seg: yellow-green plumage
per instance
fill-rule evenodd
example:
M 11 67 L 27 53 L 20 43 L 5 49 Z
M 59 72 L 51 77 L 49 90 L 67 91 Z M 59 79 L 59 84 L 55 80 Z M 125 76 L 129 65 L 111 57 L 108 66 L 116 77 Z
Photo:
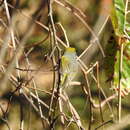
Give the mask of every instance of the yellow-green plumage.
M 72 82 L 76 75 L 78 71 L 78 64 L 76 59 L 77 57 L 75 48 L 74 48 L 68 47 L 70 48 L 66 48 L 65 52 L 61 59 L 61 86 L 64 87 L 69 86 L 70 82 Z

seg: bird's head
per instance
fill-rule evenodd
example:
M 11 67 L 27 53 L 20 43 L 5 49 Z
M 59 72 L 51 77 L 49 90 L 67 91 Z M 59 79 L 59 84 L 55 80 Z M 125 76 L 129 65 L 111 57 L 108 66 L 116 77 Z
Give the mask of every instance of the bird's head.
M 76 52 L 76 49 L 71 47 L 67 47 L 69 48 L 66 48 L 65 52 L 71 53 Z

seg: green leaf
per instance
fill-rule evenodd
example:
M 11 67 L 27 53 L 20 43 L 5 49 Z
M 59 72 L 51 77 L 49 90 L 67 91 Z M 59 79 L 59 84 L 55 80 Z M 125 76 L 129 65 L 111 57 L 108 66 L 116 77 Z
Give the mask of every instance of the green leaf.
M 117 50 L 115 58 L 116 60 L 114 62 L 114 67 L 113 86 L 117 88 L 118 88 L 119 82 L 119 80 L 121 80 L 121 87 L 122 89 L 126 88 L 124 89 L 130 89 L 130 41 L 125 39 L 124 35 L 126 35 L 124 31 L 124 29 L 127 33 L 127 35 L 130 35 L 130 25 L 127 20 L 129 20 L 124 16 L 126 15 L 125 8 L 124 0 L 114 0 L 114 1 L 111 14 L 111 18 L 113 26 L 116 36 L 119 36 L 117 37 L 121 38 L 121 44 L 123 44 L 124 45 L 123 56 L 122 70 L 121 75 L 121 79 L 120 79 L 119 75 L 120 71 L 119 64 L 120 66 L 120 49 Z M 119 49 L 120 47 L 119 43 L 118 43 Z M 116 45 L 116 42 L 115 43 Z
M 121 79 L 121 86 L 123 90 L 124 88 L 129 90 L 130 88 L 130 42 L 126 42 L 128 43 L 124 43 L 124 49 L 123 62 L 122 66 L 123 70 L 122 69 L 121 76 L 122 76 Z M 116 61 L 114 67 L 114 81 L 113 83 L 114 87 L 118 88 L 119 80 L 119 67 L 120 59 L 119 61 L 120 57 L 120 53 L 118 49 L 116 56 Z
M 116 35 L 120 37 L 123 37 L 124 33 L 124 29 L 125 19 L 125 8 L 124 1 L 122 0 L 114 0 L 114 1 L 111 14 L 112 23 L 115 31 Z

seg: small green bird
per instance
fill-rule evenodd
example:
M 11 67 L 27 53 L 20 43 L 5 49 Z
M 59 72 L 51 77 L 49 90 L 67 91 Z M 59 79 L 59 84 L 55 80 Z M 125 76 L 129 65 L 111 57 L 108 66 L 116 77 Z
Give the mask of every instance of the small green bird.
M 64 54 L 61 58 L 61 74 L 60 79 L 61 77 L 60 82 L 60 94 L 62 93 L 63 96 L 67 98 L 65 99 L 69 98 L 69 94 L 72 92 L 69 90 L 72 90 L 70 86 L 72 85 L 70 84 L 74 79 L 76 76 L 78 71 L 78 67 L 77 56 L 75 48 L 68 47 L 68 49 L 67 47 Z M 62 108 L 66 107 L 63 105 L 66 104 L 63 100 L 60 100 L 62 98 L 59 98 L 59 107 L 61 113 L 65 113 L 63 111 L 65 110 Z M 61 117 L 61 121 L 63 125 L 65 122 L 64 116 L 62 114 Z
M 61 87 L 65 88 L 69 86 L 72 81 L 73 81 L 76 76 L 78 71 L 78 67 L 77 56 L 75 48 L 67 47 L 69 48 L 66 48 L 65 52 L 61 59 L 61 84 L 60 82 Z

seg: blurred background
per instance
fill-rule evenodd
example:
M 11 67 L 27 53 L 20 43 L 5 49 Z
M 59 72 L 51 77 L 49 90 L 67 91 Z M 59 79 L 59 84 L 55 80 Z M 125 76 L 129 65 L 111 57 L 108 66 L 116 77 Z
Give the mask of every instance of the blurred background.
M 53 92 L 52 91 L 54 80 L 53 64 L 51 58 L 49 57 L 52 51 L 52 47 L 50 42 L 49 21 L 47 0 L 8 0 L 3 2 L 1 0 L 0 11 L 0 56 L 4 55 L 1 59 L 0 63 L 1 67 L 0 72 L 1 87 L 0 110 L 0 130 L 16 130 L 23 128 L 22 130 L 40 130 L 47 129 L 45 126 L 43 129 L 41 118 L 37 111 L 38 104 L 36 96 L 38 95 L 41 102 L 50 105 L 50 101 L 51 97 L 49 93 Z M 92 68 L 92 72 L 88 76 L 91 95 L 96 105 L 105 100 L 104 95 L 99 91 L 97 83 L 92 76 L 93 75 L 97 78 L 97 68 L 92 66 L 98 62 L 99 65 L 98 70 L 99 85 L 107 98 L 114 94 L 112 93 L 111 86 L 114 71 L 113 69 L 115 56 L 117 48 L 116 41 L 110 17 L 110 15 L 112 0 L 68 0 L 67 3 L 63 0 L 54 0 L 52 6 L 52 13 L 55 25 L 57 37 L 65 43 L 65 38 L 62 28 L 57 24 L 60 23 L 66 32 L 71 47 L 76 48 L 77 55 L 79 56 L 88 48 L 85 54 L 80 58 L 88 68 Z M 80 117 L 83 126 L 87 129 L 107 129 L 112 125 L 117 118 L 117 97 L 110 101 L 110 104 L 106 104 L 103 108 L 93 108 L 86 93 L 85 95 L 82 86 L 73 86 L 69 93 L 70 100 Z M 126 116 L 129 112 L 130 108 L 129 101 L 129 96 L 122 98 L 122 116 Z M 16 47 L 23 43 L 24 40 L 23 50 L 17 60 L 13 63 L 14 56 L 19 54 Z M 86 80 L 83 73 L 80 69 L 77 80 L 86 85 Z M 47 118 L 48 116 L 48 109 L 45 105 L 41 105 L 43 115 Z M 55 126 L 55 130 L 63 130 L 62 126 L 59 121 L 56 121 Z M 71 124 L 66 130 L 78 130 L 78 128 L 75 124 Z M 95 37 L 98 37 L 101 46 L 105 55 L 104 59 L 101 49 L 95 40 Z M 58 44 L 62 50 L 61 53 L 63 54 L 65 48 L 59 41 Z M 27 89 L 24 90 L 19 89 L 22 85 Z M 35 90 L 32 86 L 36 86 L 37 92 Z M 88 25 L 92 30 L 92 32 L 88 29 Z M 25 92 L 22 96 L 20 91 Z M 103 127 L 101 126 L 104 122 L 106 123 Z M 11 62 L 13 66 L 11 69 Z M 70 115 L 69 111 L 67 115 Z

